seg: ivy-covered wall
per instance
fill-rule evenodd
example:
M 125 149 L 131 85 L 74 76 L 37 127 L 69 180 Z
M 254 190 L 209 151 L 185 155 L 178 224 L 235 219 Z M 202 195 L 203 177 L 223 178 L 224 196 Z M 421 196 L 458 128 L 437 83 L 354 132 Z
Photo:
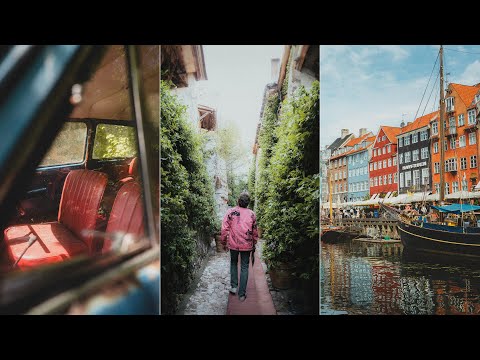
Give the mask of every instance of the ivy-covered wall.
M 265 241 L 264 258 L 269 268 L 276 268 L 283 262 L 295 268 L 294 274 L 302 288 L 306 292 L 305 296 L 315 300 L 313 304 L 309 304 L 312 312 L 318 312 L 318 293 L 319 271 L 319 100 L 319 82 L 315 81 L 309 91 L 302 86 L 282 102 L 278 119 L 276 110 L 278 106 L 277 97 L 269 98 L 262 122 L 262 126 L 259 141 L 262 152 L 259 177 L 255 186 L 259 224 L 263 231 L 262 237 Z
M 206 255 L 210 241 L 216 229 L 213 188 L 205 166 L 204 157 L 205 148 L 201 135 L 195 131 L 192 124 L 188 121 L 186 108 L 170 89 L 171 84 L 161 81 L 161 217 L 162 313 L 167 314 L 174 313 L 182 296 L 188 289 L 202 260 Z

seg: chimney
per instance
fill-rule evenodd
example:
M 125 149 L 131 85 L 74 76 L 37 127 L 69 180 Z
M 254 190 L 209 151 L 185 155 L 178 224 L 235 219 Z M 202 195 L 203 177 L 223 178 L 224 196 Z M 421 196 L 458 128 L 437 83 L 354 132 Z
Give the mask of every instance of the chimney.
M 341 138 L 342 138 L 346 137 L 349 133 L 349 129 L 341 129 Z
M 367 128 L 360 128 L 359 131 L 359 137 L 361 137 L 367 134 Z
M 400 128 L 402 128 L 406 125 L 405 124 L 403 120 L 402 121 L 400 125 Z
M 278 80 L 279 75 L 279 71 L 280 59 L 278 58 L 273 58 L 275 59 L 271 59 L 271 83 L 276 83 Z
M 413 122 L 410 121 L 406 123 L 408 124 L 406 125 L 409 125 Z

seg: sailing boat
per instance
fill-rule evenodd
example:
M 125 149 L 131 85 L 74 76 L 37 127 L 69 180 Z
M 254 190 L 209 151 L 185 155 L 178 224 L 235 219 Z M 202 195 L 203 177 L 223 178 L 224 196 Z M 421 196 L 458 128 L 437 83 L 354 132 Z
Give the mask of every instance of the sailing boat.
M 448 254 L 463 255 L 480 256 L 480 231 L 474 211 L 480 211 L 480 206 L 469 205 L 460 203 L 446 206 L 432 206 L 432 208 L 439 212 L 439 216 L 440 222 L 436 223 L 426 221 L 425 217 L 401 215 L 398 226 L 401 240 L 405 248 L 409 250 L 416 250 Z M 439 195 L 440 205 L 444 200 L 444 194 L 445 188 L 444 181 L 444 163 L 445 151 L 443 146 L 444 136 L 445 108 L 443 77 L 443 46 L 440 46 L 440 110 L 439 137 L 440 162 L 440 184 Z M 462 215 L 455 224 L 444 220 L 446 214 L 451 214 Z

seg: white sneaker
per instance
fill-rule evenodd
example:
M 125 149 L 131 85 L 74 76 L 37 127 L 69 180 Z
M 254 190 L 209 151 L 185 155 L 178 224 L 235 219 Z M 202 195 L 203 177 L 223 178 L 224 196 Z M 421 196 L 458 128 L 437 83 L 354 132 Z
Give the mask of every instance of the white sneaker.
M 230 288 L 229 292 L 233 294 L 236 294 L 237 292 L 237 288 Z

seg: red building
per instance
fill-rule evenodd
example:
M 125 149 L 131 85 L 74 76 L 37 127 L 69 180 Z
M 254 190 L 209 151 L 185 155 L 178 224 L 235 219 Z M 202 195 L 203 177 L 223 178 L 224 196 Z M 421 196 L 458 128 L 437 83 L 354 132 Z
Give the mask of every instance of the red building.
M 396 136 L 400 133 L 401 127 L 381 126 L 372 149 L 372 156 L 369 163 L 370 196 L 377 194 L 398 191 L 397 155 L 397 140 Z

